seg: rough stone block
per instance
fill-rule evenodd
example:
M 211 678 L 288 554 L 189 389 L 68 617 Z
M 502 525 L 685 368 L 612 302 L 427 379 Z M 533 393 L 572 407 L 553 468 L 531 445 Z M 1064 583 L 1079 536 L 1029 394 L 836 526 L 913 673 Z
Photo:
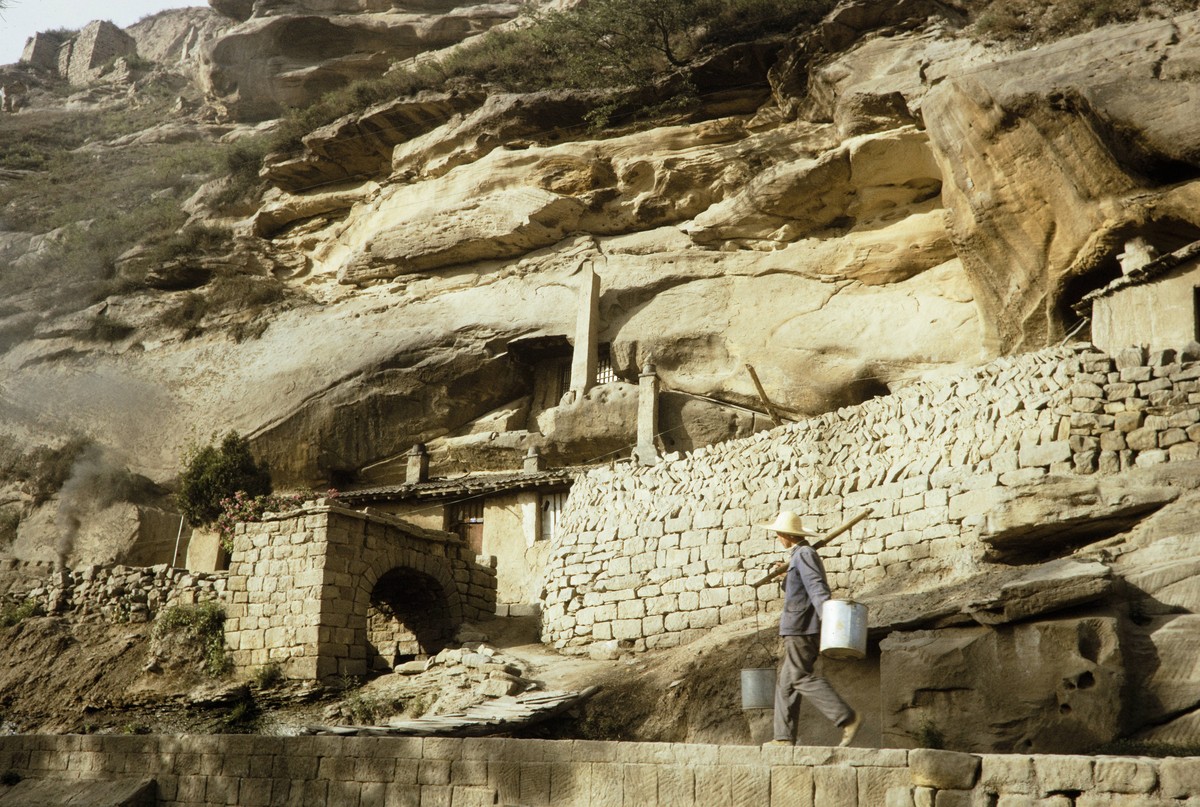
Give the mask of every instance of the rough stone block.
M 1071 456 L 1071 448 L 1068 440 L 1056 440 L 1038 445 L 1025 446 L 1020 449 L 1019 456 L 1020 467 L 1050 466 L 1055 463 L 1068 461 Z
M 1037 792 L 1036 775 L 1032 760 L 1029 756 L 989 754 L 982 756 L 979 785 L 984 789 L 1000 793 L 1012 793 L 1032 795 Z
M 841 765 L 831 765 L 814 768 L 814 805 L 858 805 L 858 780 L 856 770 L 852 767 Z
M 959 752 L 922 748 L 909 751 L 909 761 L 913 784 L 941 789 L 969 790 L 975 786 L 981 771 L 981 756 Z
M 813 799 L 814 785 L 812 768 L 800 766 L 772 766 L 771 771 L 771 794 L 770 807 L 815 807 Z
M 1153 765 L 1143 761 L 1132 759 L 1099 758 L 1094 763 L 1094 777 L 1097 790 L 1113 793 L 1128 794 L 1149 793 L 1158 785 L 1157 771 Z
M 1047 795 L 1056 791 L 1072 790 L 1083 791 L 1091 790 L 1094 785 L 1093 767 L 1094 763 L 1092 758 L 1068 756 L 1040 756 L 1034 758 L 1034 765 L 1039 786 L 1042 792 Z
M 1195 759 L 1181 758 L 1166 758 L 1158 761 L 1158 773 L 1160 784 L 1160 793 L 1164 798 L 1173 799 L 1182 799 L 1192 797 L 1200 797 L 1200 768 Z

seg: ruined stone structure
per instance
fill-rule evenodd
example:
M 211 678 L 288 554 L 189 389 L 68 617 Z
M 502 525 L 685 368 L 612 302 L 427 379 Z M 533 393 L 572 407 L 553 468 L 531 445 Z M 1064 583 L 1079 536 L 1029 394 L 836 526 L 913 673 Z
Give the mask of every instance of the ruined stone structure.
M 524 740 L 364 737 L 29 735 L 0 737 L 0 768 L 24 777 L 17 785 L 0 784 L 0 801 L 12 796 L 14 803 L 87 803 L 88 788 L 115 781 L 133 787 L 149 781 L 161 807 L 235 804 L 250 807 L 279 804 L 400 805 L 587 807 L 718 805 L 725 807 L 899 807 L 973 805 L 1136 805 L 1140 807 L 1179 807 L 1200 800 L 1200 758 L 975 755 L 926 749 L 892 750 Z
M 40 32 L 27 40 L 20 61 L 40 69 L 54 71 L 58 70 L 58 53 L 63 44 L 63 38 L 57 34 Z
M 96 20 L 84 27 L 77 35 L 60 46 L 57 53 L 57 73 L 74 85 L 85 85 L 102 77 L 107 69 L 116 59 L 137 54 L 137 47 L 134 39 L 112 23 L 104 20 Z
M 245 670 L 275 662 L 292 678 L 362 677 L 381 658 L 389 669 L 398 657 L 437 652 L 449 642 L 460 622 L 491 617 L 495 608 L 495 570 L 476 563 L 474 553 L 453 534 L 424 529 L 384 515 L 346 510 L 322 500 L 294 512 L 270 516 L 261 523 L 238 525 L 230 565 L 226 638 L 236 667 Z

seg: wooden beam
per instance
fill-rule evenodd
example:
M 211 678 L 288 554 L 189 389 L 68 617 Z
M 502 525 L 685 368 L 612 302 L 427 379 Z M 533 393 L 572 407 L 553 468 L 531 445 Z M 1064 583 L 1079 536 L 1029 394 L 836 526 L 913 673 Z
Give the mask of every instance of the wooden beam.
M 751 364 L 746 363 L 745 366 L 753 382 L 761 401 L 777 427 L 782 425 L 782 420 L 774 406 L 768 398 L 755 370 Z

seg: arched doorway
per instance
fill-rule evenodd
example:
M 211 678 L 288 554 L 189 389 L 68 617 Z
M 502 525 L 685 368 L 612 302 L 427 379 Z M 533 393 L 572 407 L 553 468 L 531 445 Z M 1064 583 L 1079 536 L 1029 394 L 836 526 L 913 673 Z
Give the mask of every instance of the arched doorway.
M 426 658 L 437 653 L 449 643 L 454 633 L 454 621 L 445 591 L 440 583 L 432 577 L 408 568 L 398 567 L 381 576 L 372 590 L 367 617 L 368 664 L 372 670 L 391 671 L 397 664 Z

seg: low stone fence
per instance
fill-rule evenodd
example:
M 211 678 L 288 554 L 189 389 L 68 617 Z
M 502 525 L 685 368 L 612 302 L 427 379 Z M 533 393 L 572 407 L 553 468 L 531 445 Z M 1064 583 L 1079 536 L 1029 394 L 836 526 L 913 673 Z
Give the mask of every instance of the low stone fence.
M 99 615 L 109 620 L 128 621 L 151 621 L 163 607 L 223 600 L 226 588 L 226 572 L 200 573 L 171 567 L 165 564 L 147 567 L 111 566 L 92 566 L 62 570 L 49 563 L 26 563 L 6 560 L 0 567 L 0 592 L 6 602 L 17 604 L 31 599 L 46 614 L 80 616 Z
M 83 780 L 155 780 L 162 807 L 236 804 L 245 807 L 329 804 L 350 807 L 466 807 L 501 805 L 532 807 L 642 807 L 708 805 L 727 807 L 948 807 L 975 805 L 1137 805 L 1141 807 L 1175 807 L 1200 797 L 1200 760 L 1062 756 L 983 756 L 928 750 L 732 746 L 535 740 L 229 736 L 68 736 L 0 736 L 0 771 L 12 785 L 0 785 L 0 799 L 47 794 Z
M 713 626 L 742 619 L 780 596 L 775 586 L 749 586 L 780 555 L 775 535 L 753 525 L 771 521 L 780 509 L 796 510 L 809 528 L 826 532 L 869 507 L 871 515 L 821 552 L 835 595 L 865 591 L 884 579 L 929 574 L 946 581 L 976 569 L 983 550 L 979 536 L 986 512 L 1009 489 L 1052 475 L 1101 473 L 1200 456 L 1200 362 L 1165 351 L 1149 356 L 1135 349 L 1109 358 L 1088 345 L 1074 345 L 999 360 L 956 377 L 915 383 L 892 394 L 746 438 L 711 446 L 646 467 L 623 465 L 589 471 L 576 481 L 562 515 L 561 533 L 546 568 L 542 640 L 566 651 L 605 642 L 633 650 L 674 646 L 698 637 Z

